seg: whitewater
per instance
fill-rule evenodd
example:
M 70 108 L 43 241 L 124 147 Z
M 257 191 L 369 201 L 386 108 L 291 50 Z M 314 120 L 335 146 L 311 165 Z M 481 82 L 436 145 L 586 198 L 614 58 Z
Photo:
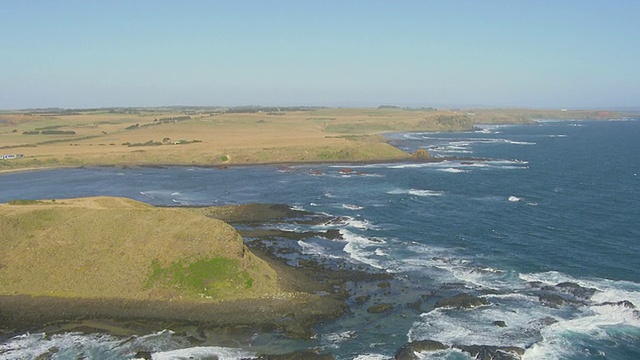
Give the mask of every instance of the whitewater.
M 345 164 L 233 167 L 226 170 L 194 167 L 61 169 L 0 175 L 0 203 L 15 199 L 51 199 L 103 195 L 128 197 L 155 205 L 194 206 L 253 203 L 289 204 L 293 209 L 327 215 L 339 220 L 318 224 L 269 224 L 276 228 L 291 231 L 338 230 L 339 238 L 316 237 L 285 243 L 303 256 L 318 260 L 348 262 L 368 271 L 394 275 L 388 290 L 374 285 L 363 289 L 354 283 L 351 290 L 371 295 L 365 304 L 349 299 L 350 312 L 342 318 L 317 326 L 313 339 L 292 339 L 283 334 L 259 332 L 246 337 L 214 336 L 197 345 L 171 330 L 122 338 L 114 335 L 73 333 L 50 334 L 35 332 L 0 338 L 0 359 L 34 358 L 45 355 L 52 359 L 131 359 L 140 348 L 150 352 L 154 359 L 181 359 L 217 356 L 222 359 L 235 359 L 314 348 L 342 359 L 390 359 L 407 342 L 432 339 L 448 346 L 461 345 L 514 346 L 523 349 L 522 359 L 640 359 L 640 250 L 640 121 L 547 121 L 525 126 L 480 126 L 475 131 L 451 133 L 402 133 L 388 135 L 391 143 L 410 153 L 422 147 L 445 161 L 428 163 Z M 487 304 L 470 308 L 436 307 L 437 301 L 459 294 L 468 294 L 485 299 Z M 470 359 L 468 353 L 453 348 L 418 354 L 423 359 Z M 393 304 L 391 310 L 380 314 L 367 313 L 367 306 L 383 302 Z

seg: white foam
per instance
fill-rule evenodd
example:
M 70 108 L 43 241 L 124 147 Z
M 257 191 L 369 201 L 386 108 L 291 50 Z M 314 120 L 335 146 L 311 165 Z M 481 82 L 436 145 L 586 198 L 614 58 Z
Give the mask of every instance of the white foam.
M 380 354 L 363 354 L 355 357 L 354 360 L 388 360 L 390 359 L 389 356 Z
M 506 143 L 516 145 L 536 145 L 536 143 L 534 142 L 516 141 L 509 140 L 505 140 Z
M 423 197 L 440 196 L 444 195 L 444 192 L 441 191 L 427 190 L 411 189 L 407 190 L 399 189 L 393 189 L 395 190 L 388 191 L 387 194 L 396 195 L 406 194 Z
M 352 204 L 342 204 L 342 207 L 349 210 L 354 210 L 354 211 L 358 210 L 362 210 L 363 208 L 364 207 Z
M 379 248 L 378 248 L 373 252 L 378 256 L 388 256 L 388 253 L 387 253 L 383 250 Z
M 434 165 L 438 163 L 406 163 L 402 164 L 391 164 L 387 165 L 387 168 L 392 169 L 401 169 L 420 168 L 431 167 L 436 166 Z
M 438 171 L 440 171 L 450 173 L 465 173 L 470 171 L 468 170 L 466 170 L 457 168 L 453 168 L 449 167 L 451 168 L 446 168 L 438 169 Z
M 635 327 L 635 329 L 633 337 L 637 337 L 639 322 L 638 318 L 635 314 L 634 310 L 618 305 L 606 305 L 604 306 L 592 307 L 583 315 L 573 319 L 564 320 L 543 328 L 541 331 L 542 336 L 542 340 L 534 344 L 531 348 L 527 349 L 522 358 L 527 360 L 538 359 L 559 359 L 571 356 L 577 350 L 568 337 L 575 337 L 575 334 L 580 334 L 580 336 L 596 340 L 620 341 L 612 337 L 608 331 L 613 326 L 618 326 L 622 325 Z M 621 331 L 629 331 L 621 328 L 617 328 Z
M 3 359 L 9 360 L 20 359 L 32 359 L 46 356 L 45 354 L 49 353 L 49 349 L 54 347 L 61 348 L 67 348 L 71 346 L 75 343 L 77 347 L 92 346 L 88 343 L 102 342 L 112 342 L 115 340 L 109 337 L 103 338 L 88 338 L 84 339 L 79 335 L 65 334 L 53 335 L 48 337 L 43 333 L 38 333 L 34 334 L 25 334 L 14 337 L 5 342 L 0 345 L 0 353 Z
M 51 358 L 84 358 L 89 354 L 94 355 L 88 357 L 111 358 L 128 358 L 136 349 L 141 347 L 155 349 L 183 347 L 188 345 L 187 341 L 174 338 L 172 331 L 162 331 L 157 333 L 141 336 L 133 336 L 125 340 L 119 339 L 109 335 L 99 334 L 66 333 L 49 335 L 41 333 L 19 335 L 0 344 L 0 353 L 2 358 L 7 360 L 20 359 L 48 358 L 51 353 L 49 349 L 55 348 L 58 352 Z
M 522 200 L 518 197 L 514 196 L 509 196 L 508 199 L 508 201 L 513 202 L 518 202 Z
M 607 328 L 619 326 L 629 326 L 640 331 L 640 318 L 635 310 L 617 302 L 626 300 L 636 305 L 640 303 L 640 284 L 626 281 L 617 281 L 605 279 L 578 279 L 556 271 L 528 274 L 520 274 L 521 279 L 532 282 L 536 281 L 551 286 L 564 282 L 571 282 L 586 288 L 593 288 L 597 290 L 591 297 L 589 305 L 582 306 L 580 313 L 570 319 L 562 320 L 557 323 L 542 329 L 543 340 L 537 343 L 525 352 L 523 359 L 535 359 L 562 358 L 571 354 L 568 350 L 571 346 L 570 341 L 565 338 L 567 334 L 580 334 L 587 337 L 606 340 L 610 337 L 607 332 Z
M 347 253 L 349 254 L 350 258 L 358 262 L 364 263 L 376 268 L 380 269 L 384 268 L 379 259 L 373 259 L 376 249 L 371 249 L 372 247 L 376 247 L 385 242 L 384 240 L 364 237 L 351 232 L 345 229 L 341 229 L 340 232 L 342 236 L 343 240 L 347 242 L 343 249 Z
M 373 225 L 369 220 L 363 219 L 357 219 L 350 217 L 346 217 L 346 226 L 362 230 L 374 230 L 378 229 L 377 226 Z
M 252 352 L 248 352 L 244 350 L 238 349 L 219 347 L 192 347 L 188 348 L 168 351 L 153 353 L 151 358 L 154 360 L 184 360 L 216 357 L 222 359 L 229 360 L 249 358 L 253 358 L 257 355 Z
M 299 239 L 298 244 L 301 248 L 301 253 L 308 255 L 312 255 L 324 257 L 329 258 L 339 258 L 338 256 L 332 255 L 327 253 L 325 248 L 320 245 L 303 241 Z
M 355 331 L 345 331 L 338 333 L 332 333 L 324 335 L 323 338 L 324 341 L 329 343 L 329 347 L 335 348 L 339 348 L 340 344 L 348 340 L 356 337 L 357 335 Z
M 545 324 L 539 319 L 552 318 L 558 318 L 560 310 L 540 306 L 536 296 L 518 296 L 513 298 L 507 297 L 502 298 L 494 297 L 489 297 L 492 304 L 471 309 L 448 309 L 438 308 L 421 315 L 421 321 L 415 323 L 408 334 L 410 341 L 429 339 L 441 342 L 445 344 L 480 344 L 494 346 L 513 346 L 526 347 L 541 339 L 540 330 Z M 507 326 L 501 327 L 494 324 L 495 321 L 504 321 Z

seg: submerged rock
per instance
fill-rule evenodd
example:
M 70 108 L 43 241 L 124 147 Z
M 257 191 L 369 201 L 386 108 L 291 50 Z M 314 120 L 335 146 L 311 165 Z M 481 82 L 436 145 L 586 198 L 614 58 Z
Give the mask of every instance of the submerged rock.
M 370 306 L 367 310 L 368 313 L 373 313 L 377 314 L 378 313 L 382 313 L 392 309 L 393 305 L 390 303 L 380 303 L 382 304 L 378 304 Z
M 507 327 L 506 323 L 504 322 L 506 321 L 497 320 L 499 321 L 495 321 L 494 320 L 493 325 L 500 327 Z
M 415 354 L 421 352 L 444 350 L 449 348 L 449 347 L 439 342 L 431 340 L 421 340 L 412 342 L 406 344 L 396 352 L 394 359 L 399 360 L 417 360 L 421 358 Z
M 441 308 L 445 307 L 452 308 L 471 308 L 483 305 L 488 305 L 489 301 L 485 298 L 473 296 L 468 294 L 463 293 L 448 298 L 444 298 L 437 301 L 434 308 Z

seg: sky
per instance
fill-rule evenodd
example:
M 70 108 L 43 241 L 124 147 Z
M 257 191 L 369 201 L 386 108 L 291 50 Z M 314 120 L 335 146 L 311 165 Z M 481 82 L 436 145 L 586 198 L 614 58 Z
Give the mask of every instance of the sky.
M 179 1 L 147 0 L 75 1 L 0 0 L 0 109 L 123 107 L 183 105 L 204 106 L 232 106 L 249 105 L 373 107 L 380 105 L 452 107 L 511 107 L 584 109 L 640 106 L 640 1 L 632 0 L 473 0 L 384 0 L 291 0 Z

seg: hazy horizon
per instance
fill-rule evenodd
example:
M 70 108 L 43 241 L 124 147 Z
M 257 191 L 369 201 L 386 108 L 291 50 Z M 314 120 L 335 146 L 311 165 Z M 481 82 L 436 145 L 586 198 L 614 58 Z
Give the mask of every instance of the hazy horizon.
M 21 2 L 0 0 L 2 8 L 0 72 L 0 109 L 196 106 L 296 106 L 375 107 L 381 105 L 447 108 L 480 108 L 605 109 L 640 108 L 640 49 L 637 45 L 640 31 L 636 16 L 640 11 L 640 1 L 562 1 L 518 2 L 506 1 L 324 1 L 220 2 L 118 1 L 103 3 L 75 1 L 55 2 L 39 1 Z

